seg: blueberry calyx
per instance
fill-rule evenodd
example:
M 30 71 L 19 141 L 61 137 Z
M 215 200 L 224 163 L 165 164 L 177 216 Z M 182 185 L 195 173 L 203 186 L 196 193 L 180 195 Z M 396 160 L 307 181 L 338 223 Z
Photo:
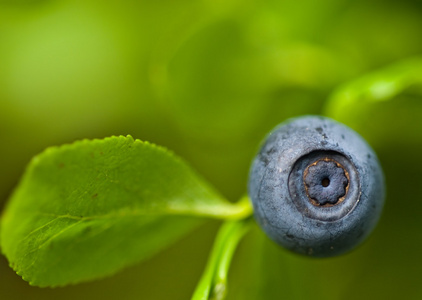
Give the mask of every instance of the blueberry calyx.
M 324 158 L 318 160 L 311 164 L 305 169 L 303 177 L 306 193 L 311 203 L 316 206 L 332 206 L 342 202 L 344 199 L 348 189 L 349 181 L 348 173 L 342 165 L 333 159 Z
M 341 219 L 353 209 L 359 200 L 360 186 L 359 173 L 354 165 L 347 156 L 340 152 L 329 150 L 317 150 L 302 156 L 296 160 L 290 173 L 288 183 L 291 201 L 303 215 L 313 219 L 324 221 L 333 221 Z M 328 179 L 330 185 L 323 187 L 327 183 L 325 179 Z M 346 186 L 342 183 L 346 180 Z

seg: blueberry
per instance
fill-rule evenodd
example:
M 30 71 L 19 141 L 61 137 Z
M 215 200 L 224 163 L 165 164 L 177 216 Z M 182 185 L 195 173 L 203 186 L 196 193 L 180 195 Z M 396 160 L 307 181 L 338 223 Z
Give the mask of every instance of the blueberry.
M 318 257 L 335 256 L 349 251 L 363 241 L 374 228 L 381 214 L 385 195 L 384 178 L 379 162 L 373 150 L 358 134 L 346 126 L 328 118 L 317 116 L 307 116 L 289 120 L 276 127 L 268 136 L 252 164 L 248 185 L 249 195 L 253 203 L 255 217 L 258 223 L 270 238 L 287 249 L 300 254 Z

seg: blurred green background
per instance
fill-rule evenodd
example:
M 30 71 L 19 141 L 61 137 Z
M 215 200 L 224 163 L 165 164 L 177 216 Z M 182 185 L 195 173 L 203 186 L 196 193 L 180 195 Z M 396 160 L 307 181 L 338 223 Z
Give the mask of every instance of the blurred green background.
M 370 72 L 408 58 L 422 54 L 422 2 L 415 0 L 396 1 L 308 0 L 225 0 L 102 1 L 96 0 L 0 0 L 0 203 L 2 208 L 31 157 L 47 147 L 85 138 L 101 138 L 113 135 L 129 135 L 165 146 L 186 160 L 229 199 L 235 201 L 245 193 L 249 165 L 264 134 L 286 118 L 306 114 L 321 114 L 330 109 L 326 101 L 339 86 Z M 248 234 L 237 252 L 230 274 L 229 299 L 418 299 L 422 298 L 420 279 L 422 268 L 422 203 L 419 199 L 422 135 L 422 95 L 420 86 L 412 86 L 387 102 L 375 102 L 351 108 L 337 119 L 354 128 L 369 141 L 378 154 L 386 174 L 388 197 L 381 222 L 367 242 L 355 251 L 340 258 L 316 260 L 299 257 L 284 251 L 270 241 L 257 229 Z M 59 289 L 42 289 L 30 286 L 11 270 L 4 256 L 0 257 L 0 299 L 189 299 L 202 272 L 219 222 L 209 222 L 154 258 L 125 270 L 110 278 Z

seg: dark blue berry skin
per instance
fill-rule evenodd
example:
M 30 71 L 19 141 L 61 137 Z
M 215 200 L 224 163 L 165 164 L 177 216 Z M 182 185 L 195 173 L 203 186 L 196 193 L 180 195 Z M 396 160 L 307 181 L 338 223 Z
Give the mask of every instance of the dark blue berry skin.
M 377 156 L 367 143 L 355 132 L 346 126 L 328 118 L 317 116 L 306 116 L 289 120 L 279 125 L 269 134 L 252 164 L 248 185 L 249 195 L 252 201 L 256 220 L 270 238 L 284 247 L 299 254 L 318 257 L 336 256 L 351 250 L 363 241 L 374 228 L 381 214 L 385 196 L 384 177 Z

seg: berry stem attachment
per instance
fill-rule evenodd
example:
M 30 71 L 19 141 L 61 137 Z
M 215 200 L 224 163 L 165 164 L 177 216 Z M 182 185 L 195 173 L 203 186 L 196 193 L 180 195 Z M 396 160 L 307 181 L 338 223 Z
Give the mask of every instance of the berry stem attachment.
M 224 222 L 220 228 L 218 233 L 205 270 L 201 278 L 191 299 L 192 300 L 221 300 L 225 299 L 227 288 L 227 277 L 231 261 L 237 246 L 244 235 L 249 231 L 252 218 L 251 216 L 242 220 L 228 221 Z

